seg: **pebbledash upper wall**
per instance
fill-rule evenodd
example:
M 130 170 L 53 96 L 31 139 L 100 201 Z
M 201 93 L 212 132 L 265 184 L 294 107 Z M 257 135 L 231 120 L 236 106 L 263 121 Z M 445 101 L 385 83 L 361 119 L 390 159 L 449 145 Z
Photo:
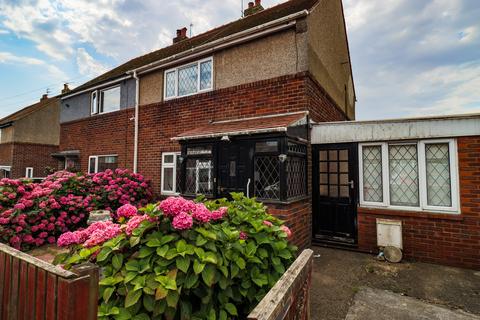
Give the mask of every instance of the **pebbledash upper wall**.
M 321 1 L 311 9 L 308 16 L 297 19 L 296 24 L 291 28 L 242 44 L 215 52 L 211 55 L 182 62 L 179 66 L 204 58 L 213 57 L 213 90 L 221 89 L 307 71 L 312 75 L 334 101 L 340 109 L 344 111 L 350 120 L 355 120 L 355 95 L 343 13 L 342 2 L 338 1 Z M 145 105 L 163 102 L 164 90 L 164 70 L 160 69 L 140 75 L 139 104 Z M 60 122 L 63 123 L 90 117 L 90 102 L 91 90 L 79 95 L 62 100 Z M 121 104 L 120 109 L 133 108 L 135 103 L 135 79 L 128 79 L 121 82 Z M 170 66 L 166 69 L 170 69 L 176 66 Z

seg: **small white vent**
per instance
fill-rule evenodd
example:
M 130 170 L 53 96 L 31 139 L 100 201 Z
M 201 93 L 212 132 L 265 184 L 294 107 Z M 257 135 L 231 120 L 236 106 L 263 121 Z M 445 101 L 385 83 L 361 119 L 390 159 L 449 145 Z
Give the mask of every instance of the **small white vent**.
M 402 222 L 398 220 L 376 219 L 377 233 L 377 246 L 382 247 L 392 246 L 398 248 L 403 249 L 402 232 Z

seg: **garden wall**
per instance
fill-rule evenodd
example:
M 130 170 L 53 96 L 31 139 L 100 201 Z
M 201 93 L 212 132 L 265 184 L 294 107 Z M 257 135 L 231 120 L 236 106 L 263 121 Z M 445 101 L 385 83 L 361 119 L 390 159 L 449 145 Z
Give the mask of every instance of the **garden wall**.
M 471 268 L 480 269 L 480 140 L 480 136 L 474 137 L 462 137 L 457 140 L 459 171 L 460 199 L 461 214 L 442 214 L 419 212 L 410 212 L 364 208 L 358 208 L 358 228 L 359 250 L 373 252 L 377 251 L 376 236 L 376 218 L 401 220 L 403 229 L 403 243 L 405 257 L 421 261 Z

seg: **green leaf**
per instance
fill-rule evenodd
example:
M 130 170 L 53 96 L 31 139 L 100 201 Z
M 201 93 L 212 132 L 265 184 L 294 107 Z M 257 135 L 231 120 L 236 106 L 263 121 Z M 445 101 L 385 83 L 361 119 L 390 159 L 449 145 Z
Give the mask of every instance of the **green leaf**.
M 166 298 L 167 304 L 168 306 L 172 308 L 176 308 L 179 299 L 179 295 L 177 291 L 170 291 Z
M 290 259 L 292 258 L 292 254 L 288 249 L 284 249 L 282 250 L 278 253 L 278 257 L 279 256 L 285 259 Z
M 156 250 L 157 255 L 164 258 L 169 249 L 169 246 L 167 245 L 165 245 L 161 247 Z
M 163 287 L 161 285 L 157 287 L 155 294 L 155 300 L 161 300 L 165 298 L 168 294 L 168 290 Z
M 109 255 L 112 251 L 111 249 L 106 247 L 107 248 L 103 248 L 97 256 L 96 259 L 99 262 L 103 261 L 107 259 Z
M 185 240 L 182 239 L 177 242 L 176 247 L 178 253 L 183 253 L 185 252 L 187 248 L 187 244 Z
M 228 320 L 228 316 L 226 311 L 224 310 L 220 310 L 219 316 L 219 320 Z
M 130 246 L 133 247 L 134 247 L 140 242 L 141 238 L 137 236 L 131 236 L 129 242 L 130 242 Z
M 123 255 L 121 254 L 115 254 L 112 259 L 112 266 L 117 270 L 121 269 L 123 262 Z
M 256 253 L 257 247 L 253 241 L 249 241 L 246 247 L 246 255 L 248 256 L 252 256 Z
M 149 320 L 151 319 L 147 314 L 143 313 L 142 314 L 136 315 L 131 319 L 133 320 Z
M 142 296 L 143 292 L 142 290 L 137 290 L 135 291 L 129 291 L 125 299 L 125 308 L 131 307 L 132 306 L 136 304 L 140 298 Z
M 238 257 L 235 261 L 235 262 L 239 268 L 243 270 L 246 266 L 246 262 L 245 261 L 242 257 Z
M 160 240 L 161 239 L 155 238 L 151 238 L 153 239 L 148 240 L 146 244 L 149 247 L 160 247 L 162 244 Z
M 217 264 L 218 262 L 217 255 L 215 253 L 211 252 L 206 252 L 202 262 L 206 262 L 214 264 Z
M 190 258 L 188 257 L 180 257 L 176 259 L 176 265 L 178 269 L 185 273 L 187 273 L 188 270 L 190 265 Z
M 194 261 L 193 267 L 195 274 L 200 274 L 204 269 L 205 265 L 204 263 L 200 263 L 196 258 Z
M 153 297 L 149 295 L 144 295 L 143 298 L 143 305 L 148 312 L 153 312 L 155 301 Z
M 199 234 L 196 239 L 196 245 L 198 246 L 202 246 L 209 241 L 203 237 L 203 236 Z
M 172 235 L 164 235 L 166 236 L 162 236 L 160 240 L 160 245 L 163 245 L 168 243 L 174 240 L 175 238 L 176 240 L 176 236 Z
M 211 287 L 215 282 L 216 271 L 214 267 L 210 265 L 206 265 L 203 271 L 202 272 L 202 277 L 205 283 L 208 287 Z
M 119 308 L 119 312 L 117 316 L 116 314 L 114 317 L 115 320 L 128 320 L 132 318 L 132 316 L 128 310 L 124 308 Z
M 203 228 L 197 228 L 196 231 L 206 238 L 209 239 L 213 240 L 217 240 L 217 237 L 215 233 L 211 231 L 207 230 Z
M 155 252 L 155 250 L 154 248 L 146 247 L 142 247 L 139 251 L 139 258 L 144 258 L 149 256 Z
M 115 288 L 113 287 L 107 287 L 103 292 L 103 298 L 106 304 L 107 302 L 108 304 L 108 300 L 109 300 L 111 296 L 114 291 Z
M 234 304 L 230 303 L 228 303 L 224 305 L 224 307 L 230 315 L 234 316 L 238 316 L 237 309 Z
M 135 272 L 128 272 L 124 279 L 124 282 L 125 284 L 133 280 L 137 275 L 137 273 Z
M 185 279 L 183 286 L 188 289 L 194 287 L 198 280 L 198 275 L 194 273 L 189 273 Z

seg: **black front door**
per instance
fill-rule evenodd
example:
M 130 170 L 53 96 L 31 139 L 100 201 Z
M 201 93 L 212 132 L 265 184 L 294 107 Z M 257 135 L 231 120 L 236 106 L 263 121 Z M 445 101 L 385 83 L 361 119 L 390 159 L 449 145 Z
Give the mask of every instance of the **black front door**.
M 314 228 L 313 232 L 314 240 L 321 240 L 347 243 L 352 244 L 356 242 L 357 234 L 356 226 L 357 188 L 358 184 L 357 173 L 357 144 L 337 144 L 335 145 L 321 145 L 313 146 L 313 180 L 314 210 L 313 214 Z
M 231 192 L 242 192 L 247 195 L 247 189 L 248 181 L 250 177 L 249 173 L 250 169 L 251 159 L 253 157 L 251 143 L 242 141 L 235 141 L 231 142 L 223 142 L 219 144 L 218 163 L 219 172 L 218 179 L 218 197 L 228 197 Z

